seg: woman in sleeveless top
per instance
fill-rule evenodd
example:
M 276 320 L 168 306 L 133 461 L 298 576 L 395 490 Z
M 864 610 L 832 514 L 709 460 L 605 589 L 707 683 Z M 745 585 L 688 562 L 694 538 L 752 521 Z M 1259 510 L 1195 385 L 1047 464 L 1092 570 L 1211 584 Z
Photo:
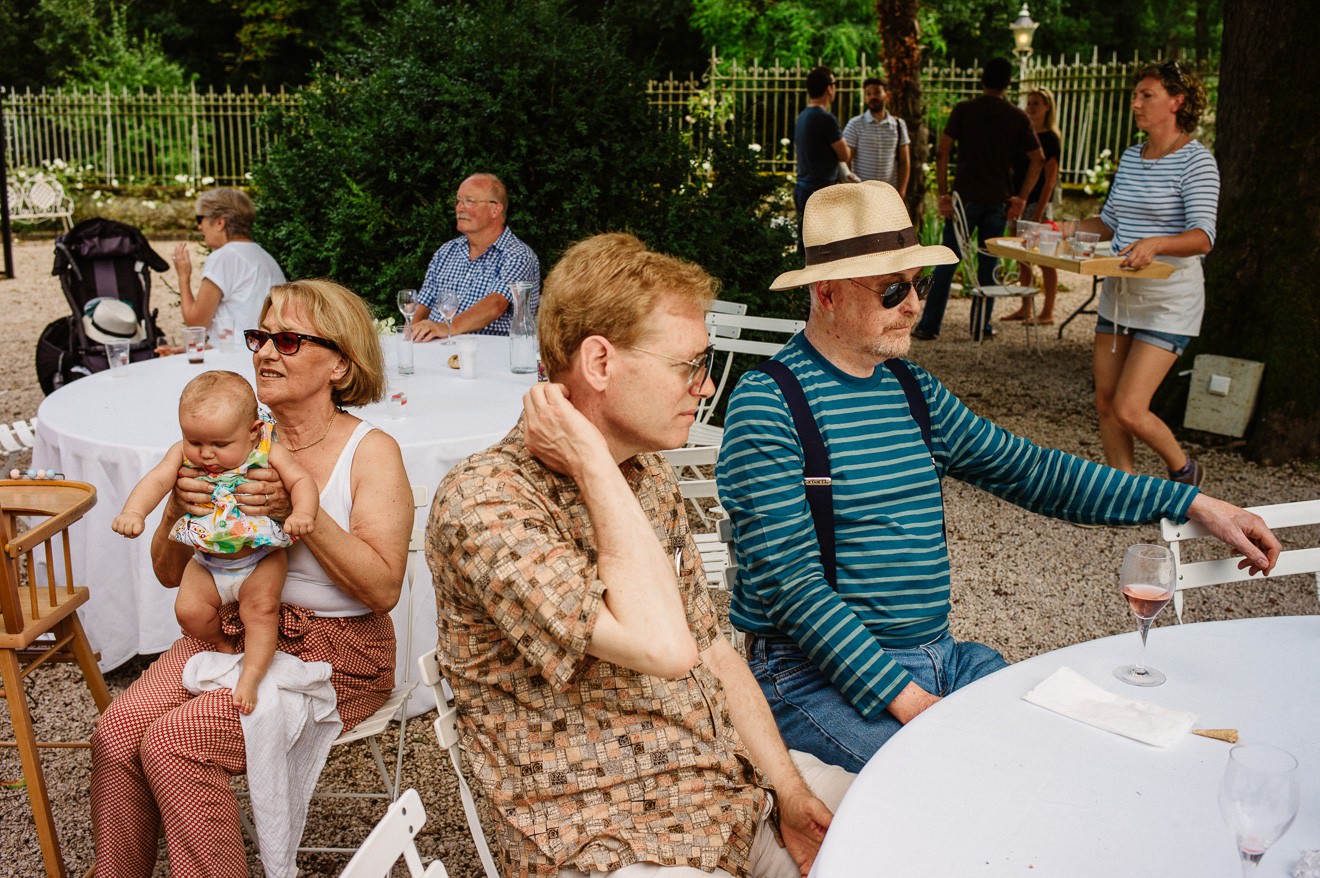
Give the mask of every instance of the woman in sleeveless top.
M 291 548 L 280 622 L 279 649 L 307 661 L 327 661 L 345 731 L 381 707 L 393 687 L 395 646 L 389 611 L 400 596 L 412 519 L 411 503 L 398 502 L 410 492 L 400 452 L 393 439 L 340 408 L 379 401 L 385 388 L 383 361 L 368 309 L 354 293 L 329 281 L 301 281 L 274 287 L 261 313 L 260 330 L 249 332 L 258 397 L 274 415 L 277 439 L 310 471 L 320 490 L 321 505 L 313 533 Z M 230 776 L 246 771 L 245 745 L 238 714 L 227 691 L 217 690 L 193 696 L 180 683 L 186 660 L 209 645 L 184 636 L 156 660 L 103 714 L 93 737 L 92 810 L 98 876 L 150 876 L 155 865 L 158 833 L 164 828 L 173 876 L 247 876 L 246 855 Z M 183 513 L 203 514 L 209 501 L 209 485 L 181 476 L 152 540 L 155 574 L 166 587 L 176 587 L 191 550 L 168 539 L 169 525 Z M 245 513 L 283 518 L 289 511 L 288 497 L 273 472 L 253 471 L 252 480 L 235 490 Z M 242 635 L 241 623 L 231 605 L 223 622 L 227 632 Z

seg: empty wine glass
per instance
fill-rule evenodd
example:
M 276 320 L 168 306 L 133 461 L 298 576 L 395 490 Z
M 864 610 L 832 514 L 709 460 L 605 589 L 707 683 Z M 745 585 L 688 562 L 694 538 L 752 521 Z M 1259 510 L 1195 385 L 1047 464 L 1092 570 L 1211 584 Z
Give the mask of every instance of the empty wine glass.
M 1149 629 L 1154 619 L 1173 597 L 1173 566 L 1171 550 L 1161 545 L 1136 544 L 1126 550 L 1119 577 L 1121 590 L 1137 620 L 1142 646 L 1142 659 L 1133 664 L 1120 666 L 1114 669 L 1115 677 L 1127 683 L 1139 686 L 1159 686 L 1167 680 L 1163 672 L 1144 666 L 1144 656 Z
M 397 301 L 398 307 L 404 319 L 405 327 L 410 326 L 418 304 L 416 300 L 417 292 L 415 289 L 399 289 L 397 295 Z
M 452 323 L 459 310 L 459 296 L 457 292 L 452 290 L 445 290 L 439 294 L 436 306 L 436 310 L 447 325 L 447 335 L 444 345 L 453 345 L 452 332 Z
M 1219 791 L 1219 806 L 1225 822 L 1234 833 L 1239 852 L 1243 877 L 1248 878 L 1255 874 L 1256 868 L 1267 849 L 1285 833 L 1295 818 L 1299 807 L 1300 791 L 1296 759 L 1286 751 L 1270 745 L 1244 743 L 1232 747 Z

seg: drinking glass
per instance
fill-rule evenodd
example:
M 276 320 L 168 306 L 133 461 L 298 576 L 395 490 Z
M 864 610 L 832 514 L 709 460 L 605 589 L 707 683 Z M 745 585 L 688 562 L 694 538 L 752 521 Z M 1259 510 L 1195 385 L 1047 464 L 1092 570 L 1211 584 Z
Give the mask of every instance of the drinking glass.
M 1299 808 L 1300 790 L 1296 759 L 1286 751 L 1270 745 L 1243 743 L 1232 747 L 1219 791 L 1219 803 L 1222 816 L 1235 836 L 1244 878 L 1254 875 L 1257 867 L 1266 850 L 1285 833 L 1293 821 Z
M 440 293 L 437 301 L 436 310 L 447 325 L 447 335 L 443 345 L 453 345 L 452 332 L 452 323 L 459 310 L 459 296 L 457 292 L 452 290 L 445 290 Z
M 1167 680 L 1163 672 L 1144 666 L 1144 657 L 1148 632 L 1152 622 L 1173 597 L 1173 566 L 1171 550 L 1161 545 L 1136 544 L 1126 550 L 1120 571 L 1120 588 L 1137 622 L 1142 644 L 1142 658 L 1134 664 L 1120 666 L 1114 669 L 1115 677 L 1127 683 L 1139 686 L 1159 686 Z
M 121 377 L 124 373 L 120 370 L 129 364 L 131 352 L 131 343 L 126 341 L 108 343 L 104 345 L 108 364 L 112 377 Z
M 418 305 L 416 300 L 417 292 L 415 289 L 401 289 L 397 291 L 397 305 L 404 319 L 405 326 L 410 325 Z

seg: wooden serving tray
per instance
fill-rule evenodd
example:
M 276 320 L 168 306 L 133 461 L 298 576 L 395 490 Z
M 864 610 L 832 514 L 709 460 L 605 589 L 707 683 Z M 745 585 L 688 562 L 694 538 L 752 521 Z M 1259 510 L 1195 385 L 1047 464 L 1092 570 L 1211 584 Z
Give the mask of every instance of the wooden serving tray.
M 1088 276 L 1146 278 L 1161 279 L 1169 277 L 1174 272 L 1174 265 L 1156 260 L 1140 270 L 1120 268 L 1124 256 L 1099 256 L 1083 259 L 1060 255 L 1049 255 L 1023 250 L 1020 237 L 999 237 L 986 240 L 985 247 L 991 254 L 1035 265 L 1059 269 Z

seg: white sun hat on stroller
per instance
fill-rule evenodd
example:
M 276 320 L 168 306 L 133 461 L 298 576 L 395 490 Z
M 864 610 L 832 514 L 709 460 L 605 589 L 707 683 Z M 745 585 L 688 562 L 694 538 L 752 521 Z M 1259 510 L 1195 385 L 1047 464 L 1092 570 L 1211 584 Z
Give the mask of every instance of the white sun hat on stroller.
M 119 299 L 97 298 L 90 301 L 85 305 L 82 319 L 84 331 L 88 339 L 103 344 L 118 342 L 129 342 L 135 344 L 145 339 L 145 329 L 130 304 Z

